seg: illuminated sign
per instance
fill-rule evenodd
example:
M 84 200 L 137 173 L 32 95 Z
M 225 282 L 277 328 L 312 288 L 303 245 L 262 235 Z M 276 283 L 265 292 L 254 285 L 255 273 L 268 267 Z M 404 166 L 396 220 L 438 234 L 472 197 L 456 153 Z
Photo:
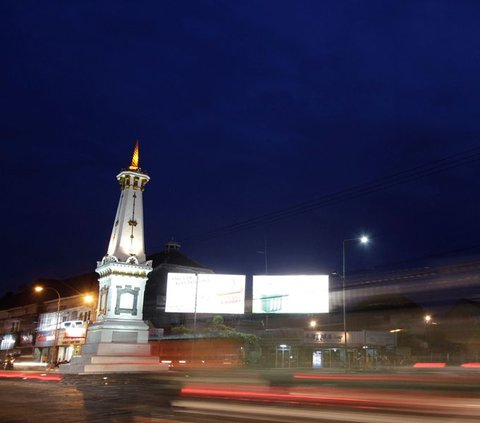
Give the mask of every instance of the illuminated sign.
M 347 331 L 347 342 L 350 347 L 375 346 L 394 346 L 396 343 L 396 335 L 389 332 L 375 331 Z M 304 344 L 318 344 L 345 345 L 345 333 L 342 331 L 304 331 Z
M 344 344 L 344 331 L 325 331 L 323 332 L 317 331 L 304 332 L 304 343 L 327 344 Z M 349 342 L 352 342 L 352 333 L 349 331 L 347 337 Z
M 269 313 L 273 314 L 288 313 L 329 313 L 329 282 L 328 275 L 283 275 L 279 276 L 267 275 L 253 276 L 253 290 L 252 313 Z
M 33 335 L 29 333 L 22 333 L 20 337 L 20 344 L 31 344 L 33 340 Z
M 244 314 L 245 292 L 245 275 L 198 274 L 190 273 L 169 273 L 167 281 L 166 312 L 195 313 Z
M 54 330 L 52 331 L 46 331 L 38 332 L 36 338 L 35 342 L 35 346 L 40 347 L 45 347 L 54 345 L 55 336 L 55 332 Z
M 6 350 L 11 349 L 14 347 L 16 340 L 15 336 L 11 334 L 5 334 L 4 336 L 3 334 L 3 339 L 1 340 L 0 349 L 2 350 Z
M 84 338 L 86 335 L 86 328 L 78 327 L 75 327 L 71 328 L 66 328 L 64 332 L 64 338 Z

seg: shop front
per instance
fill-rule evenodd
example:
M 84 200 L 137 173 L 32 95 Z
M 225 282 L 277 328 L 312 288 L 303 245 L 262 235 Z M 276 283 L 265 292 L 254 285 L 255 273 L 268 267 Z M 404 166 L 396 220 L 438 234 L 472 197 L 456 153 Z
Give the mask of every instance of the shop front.
M 392 361 L 396 344 L 396 339 L 395 334 L 389 332 L 373 331 L 355 331 L 347 332 L 347 339 L 345 343 L 344 331 L 305 331 L 304 336 L 304 355 L 310 358 L 310 363 L 312 368 L 335 368 L 346 367 L 352 369 L 364 369 L 382 367 L 388 366 Z
M 42 363 L 49 363 L 55 360 L 55 344 L 56 346 L 55 337 L 55 329 L 51 329 L 49 330 L 44 330 L 38 331 L 35 341 L 34 359 Z
M 62 322 L 58 330 L 53 329 L 40 331 L 37 334 L 35 345 L 35 359 L 40 362 L 47 363 L 51 363 L 55 361 L 58 363 L 69 362 L 74 355 L 80 355 L 81 351 L 81 346 L 85 343 L 87 327 L 87 322 L 80 321 L 70 321 Z

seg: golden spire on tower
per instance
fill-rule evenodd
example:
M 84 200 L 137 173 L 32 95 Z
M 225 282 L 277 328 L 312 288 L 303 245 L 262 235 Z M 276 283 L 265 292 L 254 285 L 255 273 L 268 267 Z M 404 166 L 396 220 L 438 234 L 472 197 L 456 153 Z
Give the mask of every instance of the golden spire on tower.
M 137 139 L 133 154 L 131 163 L 129 167 L 129 170 L 133 170 L 134 171 L 139 169 L 139 143 Z

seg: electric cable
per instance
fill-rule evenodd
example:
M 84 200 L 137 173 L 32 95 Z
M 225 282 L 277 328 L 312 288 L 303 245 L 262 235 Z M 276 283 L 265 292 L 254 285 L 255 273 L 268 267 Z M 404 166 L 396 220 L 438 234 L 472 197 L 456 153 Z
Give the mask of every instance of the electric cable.
M 306 201 L 281 209 L 267 213 L 194 235 L 181 238 L 180 242 L 203 241 L 249 229 L 262 225 L 266 225 L 280 221 L 297 215 L 342 202 L 388 189 L 394 186 L 417 180 L 467 164 L 480 160 L 480 146 L 460 153 L 453 154 L 431 162 L 373 180 L 373 181 L 353 186 L 337 192 L 324 195 L 319 198 Z

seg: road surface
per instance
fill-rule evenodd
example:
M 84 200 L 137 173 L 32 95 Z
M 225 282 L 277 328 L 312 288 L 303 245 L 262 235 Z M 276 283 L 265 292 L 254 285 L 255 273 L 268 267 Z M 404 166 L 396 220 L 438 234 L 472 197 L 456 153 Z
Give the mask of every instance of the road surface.
M 104 422 L 123 423 L 252 422 L 354 422 L 359 423 L 382 422 L 414 423 L 480 422 L 480 373 L 455 372 L 392 374 L 325 374 L 314 372 L 279 373 L 275 372 L 227 372 L 208 371 L 195 373 L 97 375 L 91 376 L 62 376 L 54 373 L 44 374 L 8 372 L 0 372 L 0 421 L 7 423 L 36 422 L 95 423 Z

